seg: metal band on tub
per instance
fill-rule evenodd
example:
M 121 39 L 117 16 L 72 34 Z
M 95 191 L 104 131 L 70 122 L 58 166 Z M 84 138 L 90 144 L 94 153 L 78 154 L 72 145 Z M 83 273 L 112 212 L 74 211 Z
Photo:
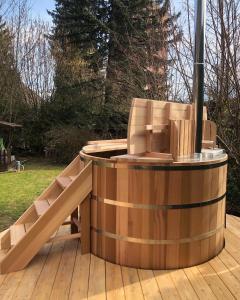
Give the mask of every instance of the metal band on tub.
M 221 196 L 217 198 L 206 201 L 198 202 L 194 203 L 176 204 L 161 204 L 163 205 L 156 204 L 152 204 L 132 203 L 107 199 L 95 196 L 92 196 L 92 200 L 106 204 L 116 206 L 128 208 L 142 209 L 157 210 L 181 209 L 188 209 L 202 207 L 210 205 L 212 205 L 219 202 L 224 199 L 225 199 L 226 195 L 226 193 Z
M 224 229 L 224 225 L 222 225 L 217 228 L 211 231 L 195 236 L 187 238 L 178 239 L 170 240 L 162 240 L 144 239 L 125 236 L 120 235 L 108 232 L 104 230 L 95 228 L 96 227 L 91 226 L 91 230 L 98 234 L 112 239 L 134 243 L 152 245 L 168 245 L 181 244 L 188 243 L 196 241 L 200 241 L 209 238 L 213 236 L 219 232 Z

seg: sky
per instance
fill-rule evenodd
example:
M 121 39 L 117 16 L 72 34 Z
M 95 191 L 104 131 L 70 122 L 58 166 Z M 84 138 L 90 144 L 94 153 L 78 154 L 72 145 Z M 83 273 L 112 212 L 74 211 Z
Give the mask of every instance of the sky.
M 48 15 L 47 10 L 47 9 L 50 10 L 54 9 L 55 3 L 55 1 L 53 0 L 31 0 L 32 6 L 32 15 L 35 17 L 39 17 L 47 21 L 51 22 L 51 16 Z M 175 0 L 173 1 L 172 1 L 177 9 L 181 9 L 182 0 Z
M 51 22 L 51 16 L 48 15 L 47 10 L 53 10 L 55 5 L 55 1 L 53 0 L 31 0 L 32 15 L 35 17 L 39 17 L 47 21 Z

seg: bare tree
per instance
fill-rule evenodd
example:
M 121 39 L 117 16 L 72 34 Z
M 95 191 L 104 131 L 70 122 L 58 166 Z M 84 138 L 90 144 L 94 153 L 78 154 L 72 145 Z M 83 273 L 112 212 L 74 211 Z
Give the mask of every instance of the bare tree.
M 50 25 L 42 20 L 38 19 L 36 20 L 29 17 L 29 4 L 28 0 L 24 0 L 18 3 L 18 6 L 11 18 L 9 23 L 14 39 L 14 49 L 16 65 L 20 73 L 25 94 L 27 101 L 33 105 L 38 105 L 41 98 L 42 99 L 46 99 L 51 95 L 53 87 L 54 61 L 52 56 L 48 38 L 46 37 L 50 32 Z
M 205 98 L 209 108 L 209 116 L 217 123 L 219 135 L 219 140 L 226 149 L 237 165 L 239 165 L 240 161 L 240 80 L 240 0 L 234 0 L 230 1 L 224 0 L 217 1 L 209 0 L 207 8 L 206 49 Z M 180 18 L 183 35 L 181 42 L 176 42 L 171 53 L 172 57 L 175 62 L 173 68 L 181 79 L 180 81 L 185 92 L 180 91 L 179 97 L 183 101 L 191 101 L 192 97 L 193 55 L 193 39 L 194 19 L 192 1 L 186 0 L 184 2 L 182 17 Z
M 8 97 L 7 106 L 10 111 L 9 119 L 12 119 L 12 115 L 17 111 L 13 109 L 20 101 L 27 105 L 39 107 L 42 101 L 47 99 L 51 96 L 53 88 L 54 64 L 54 60 L 52 56 L 48 38 L 47 36 L 50 32 L 50 25 L 42 20 L 31 18 L 30 3 L 28 0 L 16 0 L 8 1 L 0 0 L 0 14 L 5 20 L 11 39 L 12 43 L 11 47 L 13 56 L 14 66 L 18 74 L 21 87 L 21 95 L 15 91 L 20 89 L 16 86 L 8 89 Z M 8 76 L 8 82 L 10 82 L 14 79 Z

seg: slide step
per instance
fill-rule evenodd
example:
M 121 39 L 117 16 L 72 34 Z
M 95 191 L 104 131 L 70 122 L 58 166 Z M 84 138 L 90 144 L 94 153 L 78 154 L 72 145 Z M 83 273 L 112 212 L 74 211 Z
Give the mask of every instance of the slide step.
M 16 245 L 21 238 L 25 235 L 32 226 L 35 223 L 27 223 L 23 224 L 17 224 L 10 226 L 10 233 L 11 247 Z
M 18 224 L 16 225 L 12 225 L 10 228 L 11 243 L 11 247 L 12 246 L 16 245 L 19 240 L 25 235 L 26 231 L 24 224 Z
M 25 230 L 26 232 L 31 228 L 34 223 L 25 223 L 24 226 L 25 226 Z
M 56 179 L 59 185 L 64 189 L 70 185 L 72 181 L 70 177 L 66 177 L 66 176 L 64 177 L 59 177 Z
M 38 216 L 40 217 L 41 216 L 47 211 L 50 206 L 49 202 L 46 200 L 37 200 L 39 201 L 34 201 L 35 208 Z
M 55 202 L 56 198 L 52 199 L 54 198 L 48 198 L 47 200 L 49 204 L 50 205 L 51 205 Z

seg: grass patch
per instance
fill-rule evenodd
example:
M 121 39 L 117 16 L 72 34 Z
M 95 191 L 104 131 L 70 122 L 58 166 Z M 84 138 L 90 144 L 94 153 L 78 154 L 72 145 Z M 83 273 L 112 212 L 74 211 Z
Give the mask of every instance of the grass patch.
M 40 158 L 41 159 L 32 159 L 28 160 L 25 164 L 25 171 L 18 173 L 13 172 L 5 173 L 0 173 L 0 232 L 7 228 L 19 218 L 19 217 L 42 192 L 64 168 L 64 166 L 51 163 L 50 162 Z

